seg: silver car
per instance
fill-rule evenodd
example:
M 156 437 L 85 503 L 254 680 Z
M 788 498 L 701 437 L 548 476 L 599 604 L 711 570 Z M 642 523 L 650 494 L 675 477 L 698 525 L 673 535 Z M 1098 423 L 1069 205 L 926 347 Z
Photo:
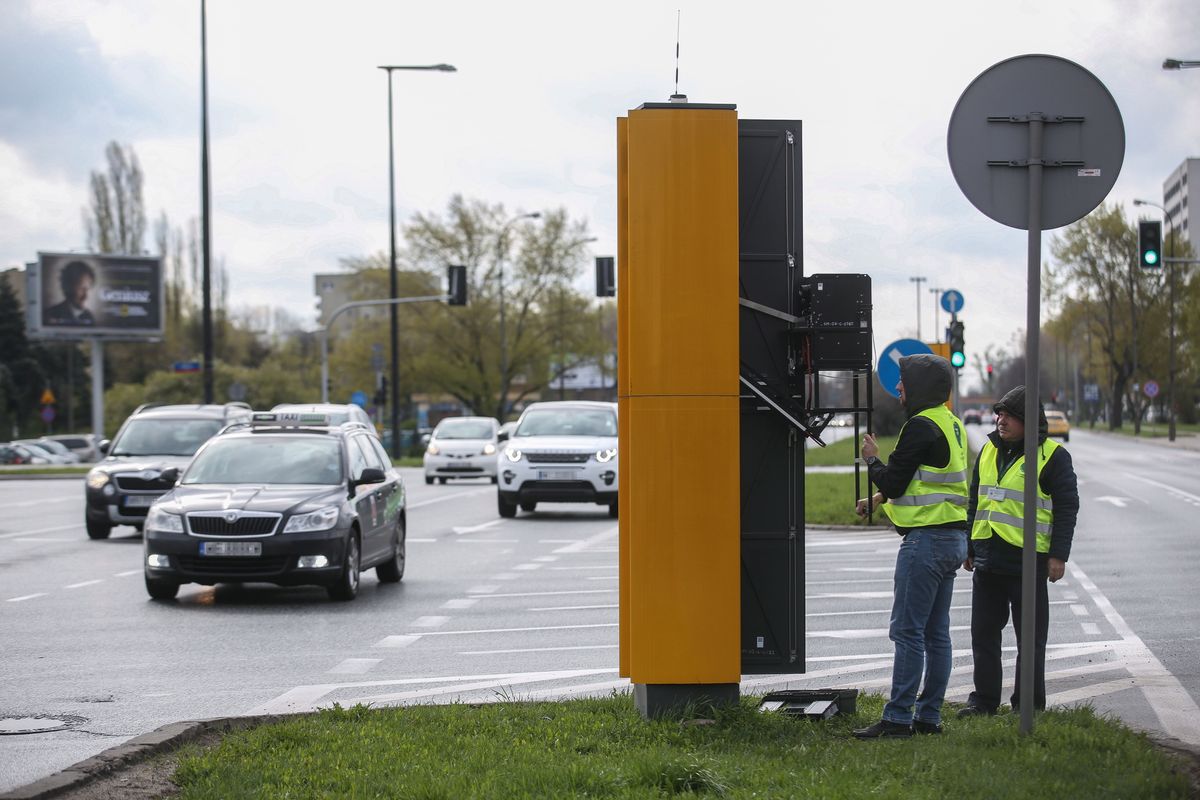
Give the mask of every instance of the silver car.
M 470 416 L 445 418 L 433 430 L 424 455 L 425 482 L 430 485 L 436 480 L 444 485 L 451 478 L 489 478 L 493 484 L 497 482 L 497 434 L 500 424 L 495 418 Z

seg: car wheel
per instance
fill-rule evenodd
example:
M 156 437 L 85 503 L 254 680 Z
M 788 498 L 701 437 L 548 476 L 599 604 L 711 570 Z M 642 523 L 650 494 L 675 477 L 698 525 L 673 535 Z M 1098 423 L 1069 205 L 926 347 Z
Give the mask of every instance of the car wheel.
M 498 510 L 501 517 L 508 518 L 516 517 L 517 513 L 517 504 L 504 500 L 506 499 L 502 495 L 498 493 Z
M 175 598 L 179 589 L 180 584 L 174 581 L 163 579 L 153 578 L 146 574 L 145 579 L 146 590 L 151 598 L 157 600 L 170 600 Z
M 352 532 L 347 543 L 347 548 L 342 570 L 336 582 L 327 588 L 331 599 L 342 601 L 353 600 L 357 595 L 360 579 L 359 546 L 357 534 Z
M 531 513 L 535 511 L 537 506 L 537 501 L 528 501 L 520 503 L 521 510 L 526 512 Z
M 1063 436 L 1063 440 L 1064 442 L 1068 442 L 1069 440 L 1069 434 L 1064 434 Z
M 440 477 L 438 478 L 439 484 L 444 485 L 446 484 L 448 479 L 445 477 Z
M 391 556 L 386 562 L 379 564 L 376 568 L 376 575 L 381 583 L 396 583 L 402 580 L 404 574 L 406 562 L 406 524 L 402 516 L 397 524 L 396 542 Z
M 91 518 L 85 518 L 86 528 L 89 538 L 97 540 L 102 539 L 107 539 L 111 533 L 112 525 L 103 521 L 94 520 Z
M 428 485 L 432 485 L 434 482 L 434 478 L 431 476 L 426 475 L 425 478 L 425 484 Z
M 610 518 L 618 518 L 618 502 L 614 501 L 608 505 L 608 514 Z

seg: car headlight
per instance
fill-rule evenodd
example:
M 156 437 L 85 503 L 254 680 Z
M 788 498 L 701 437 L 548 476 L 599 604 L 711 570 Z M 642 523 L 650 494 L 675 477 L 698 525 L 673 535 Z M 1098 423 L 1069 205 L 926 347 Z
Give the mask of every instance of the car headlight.
M 89 488 L 98 490 L 103 488 L 111 480 L 110 476 L 107 472 L 100 470 L 91 470 L 86 477 L 86 483 Z
M 496 447 L 491 443 L 486 443 L 482 451 L 482 455 L 493 455 L 496 451 Z
M 284 533 L 319 531 L 332 528 L 337 522 L 339 515 L 339 508 L 331 506 L 307 513 L 294 516 L 288 521 L 284 529 Z
M 439 454 L 440 450 L 437 445 L 431 442 L 427 448 L 427 454 L 435 456 Z
M 515 463 L 520 461 L 522 458 L 522 454 L 520 450 L 516 448 L 510 447 L 504 450 L 504 455 L 508 461 Z
M 149 529 L 172 533 L 184 533 L 183 519 L 181 515 L 170 513 L 157 506 L 152 506 L 147 515 L 145 527 Z
M 608 448 L 599 450 L 595 454 L 596 460 L 600 463 L 607 463 L 616 457 L 617 453 L 616 448 Z

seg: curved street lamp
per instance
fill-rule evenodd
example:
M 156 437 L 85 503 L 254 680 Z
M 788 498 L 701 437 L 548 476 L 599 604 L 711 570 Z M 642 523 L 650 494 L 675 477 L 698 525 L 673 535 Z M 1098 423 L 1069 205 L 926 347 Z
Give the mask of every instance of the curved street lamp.
M 1175 70 L 1200 67 L 1200 61 L 1194 60 L 1181 60 L 1168 58 L 1163 61 L 1162 68 L 1165 70 Z

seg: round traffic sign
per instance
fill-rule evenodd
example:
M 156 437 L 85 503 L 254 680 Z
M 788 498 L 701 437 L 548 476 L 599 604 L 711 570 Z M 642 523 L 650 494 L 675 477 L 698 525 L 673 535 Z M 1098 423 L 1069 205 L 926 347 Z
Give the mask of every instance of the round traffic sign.
M 360 390 L 353 392 L 350 398 L 350 403 L 365 408 L 368 401 L 367 395 L 363 391 Z
M 964 301 L 962 293 L 956 290 L 952 289 L 944 292 L 941 296 L 941 307 L 946 311 L 950 313 L 955 314 L 962 309 Z
M 50 405 L 46 405 L 41 410 L 40 414 L 41 420 L 47 424 L 52 423 L 56 417 L 56 413 L 54 407 Z
M 1152 380 L 1147 380 L 1143 386 L 1143 393 L 1149 398 L 1153 399 L 1159 394 L 1160 388 L 1156 381 Z
M 899 398 L 899 394 L 895 387 L 900 380 L 899 359 L 904 356 L 925 353 L 932 353 L 931 348 L 924 342 L 914 339 L 900 339 L 891 343 L 882 351 L 877 368 L 877 374 L 882 388 L 895 398 Z

